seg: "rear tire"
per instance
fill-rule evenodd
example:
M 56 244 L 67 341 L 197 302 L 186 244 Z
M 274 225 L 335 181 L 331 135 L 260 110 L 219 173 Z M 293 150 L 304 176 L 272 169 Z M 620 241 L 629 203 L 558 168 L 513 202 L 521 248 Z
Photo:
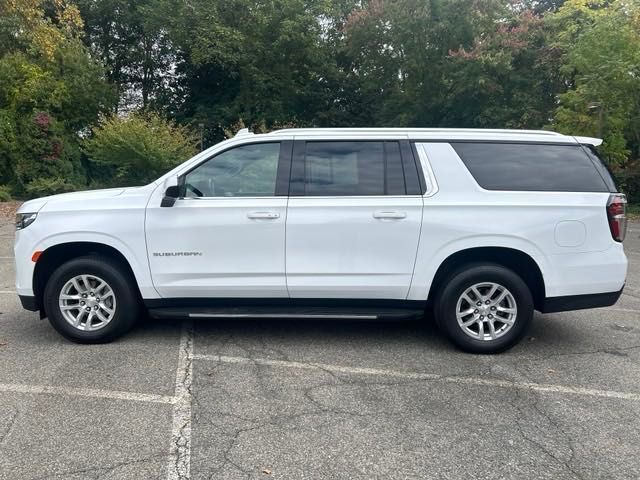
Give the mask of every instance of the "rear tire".
M 43 301 L 50 323 L 59 333 L 69 340 L 79 343 L 105 343 L 113 340 L 130 330 L 137 320 L 140 312 L 140 305 L 136 286 L 130 277 L 119 264 L 110 259 L 96 256 L 87 256 L 68 261 L 55 270 L 46 285 Z
M 452 274 L 437 295 L 435 306 L 436 321 L 441 329 L 455 345 L 466 352 L 486 354 L 502 352 L 512 347 L 524 336 L 532 320 L 534 307 L 531 293 L 525 282 L 515 272 L 496 264 L 477 264 L 464 265 Z

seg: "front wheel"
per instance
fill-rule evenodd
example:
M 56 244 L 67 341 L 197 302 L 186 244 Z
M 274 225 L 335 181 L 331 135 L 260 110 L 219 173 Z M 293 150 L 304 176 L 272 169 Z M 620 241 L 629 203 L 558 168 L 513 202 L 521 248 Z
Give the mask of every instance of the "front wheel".
M 534 307 L 531 293 L 525 282 L 514 272 L 502 266 L 493 264 L 473 264 L 458 269 L 440 292 L 436 301 L 436 318 L 439 325 L 451 341 L 463 350 L 473 353 L 498 353 L 515 345 L 523 336 L 532 320 Z
M 67 339 L 80 343 L 102 343 L 110 341 L 126 332 L 134 325 L 139 313 L 139 301 L 136 294 L 136 289 L 129 277 L 118 264 L 96 256 L 88 256 L 72 260 L 60 266 L 49 279 L 44 294 L 44 305 L 50 322 L 55 329 Z

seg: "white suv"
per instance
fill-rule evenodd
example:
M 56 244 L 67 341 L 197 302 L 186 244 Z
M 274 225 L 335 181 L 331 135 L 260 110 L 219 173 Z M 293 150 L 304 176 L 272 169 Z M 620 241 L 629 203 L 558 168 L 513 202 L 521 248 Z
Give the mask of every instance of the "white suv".
M 625 282 L 627 263 L 622 244 L 626 228 L 625 201 L 594 150 L 601 140 L 538 131 L 418 129 L 292 129 L 257 136 L 246 131 L 197 155 L 147 186 L 61 194 L 24 203 L 18 212 L 15 251 L 18 293 L 25 309 L 40 311 L 62 335 L 77 342 L 108 342 L 129 329 L 145 308 L 152 317 L 193 318 L 405 318 L 430 312 L 451 341 L 471 352 L 500 352 L 521 339 L 535 311 L 547 312 L 607 306 L 617 302 Z

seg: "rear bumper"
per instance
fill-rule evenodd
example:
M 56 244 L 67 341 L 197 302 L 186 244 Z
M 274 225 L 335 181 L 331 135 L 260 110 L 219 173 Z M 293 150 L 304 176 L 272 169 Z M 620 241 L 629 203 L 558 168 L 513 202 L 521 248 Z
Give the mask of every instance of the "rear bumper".
M 38 311 L 39 309 L 35 296 L 22 295 L 18 295 L 23 308 L 30 311 Z
M 594 294 L 577 295 L 552 297 L 546 297 L 540 311 L 543 313 L 549 313 L 576 310 L 604 307 L 613 305 L 617 302 L 623 291 L 624 287 L 618 291 Z

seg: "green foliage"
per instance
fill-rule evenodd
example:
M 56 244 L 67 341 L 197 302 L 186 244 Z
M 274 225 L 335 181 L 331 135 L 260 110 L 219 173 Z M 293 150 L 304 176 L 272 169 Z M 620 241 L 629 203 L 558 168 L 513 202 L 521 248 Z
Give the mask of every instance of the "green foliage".
M 138 185 L 148 183 L 195 154 L 197 139 L 184 127 L 180 127 L 156 114 L 133 114 L 126 117 L 112 116 L 102 121 L 93 131 L 93 135 L 85 141 L 84 150 L 90 162 L 94 165 L 92 169 L 98 182 L 103 184 L 124 185 Z
M 629 217 L 636 220 L 640 219 L 640 204 L 629 204 L 627 207 L 627 213 Z
M 172 95 L 168 83 L 173 77 L 171 70 L 177 57 L 167 33 L 167 24 L 176 12 L 163 12 L 162 3 L 156 0 L 77 0 L 78 8 L 85 22 L 85 42 L 93 54 L 108 66 L 106 76 L 114 86 L 119 96 L 119 108 L 128 111 L 134 108 L 146 109 L 150 107 L 162 108 Z
M 620 185 L 633 201 L 640 201 L 640 3 L 624 1 L 604 2 L 589 2 L 573 0 L 566 3 L 549 21 L 556 33 L 555 38 L 556 46 L 566 53 L 561 70 L 570 88 L 558 95 L 559 101 L 552 126 L 557 130 L 576 135 L 600 136 L 605 139 L 601 151 L 619 180 Z
M 349 125 L 348 103 L 356 96 L 347 97 L 349 85 L 343 65 L 347 60 L 340 52 L 343 23 L 355 2 L 344 0 L 283 0 L 263 2 L 240 0 L 217 2 L 202 0 L 186 3 L 160 0 L 160 8 L 164 8 L 170 38 L 178 55 L 176 65 L 175 92 L 180 92 L 168 102 L 166 108 L 179 121 L 206 124 L 206 144 L 222 139 L 224 128 L 241 118 L 249 125 L 264 124 L 267 129 L 277 124 L 294 123 L 301 126 Z
M 491 30 L 497 20 L 507 14 L 506 4 L 498 1 L 470 2 L 463 0 L 437 0 L 426 2 L 411 0 L 372 0 L 350 13 L 346 25 L 346 53 L 353 59 L 351 76 L 362 93 L 362 107 L 366 113 L 361 120 L 365 124 L 372 123 L 391 126 L 478 126 L 473 117 L 466 115 L 475 99 L 464 97 L 466 92 L 475 93 L 477 89 L 486 87 L 467 71 L 458 76 L 457 71 L 466 67 L 466 63 L 452 61 L 450 52 L 472 48 L 475 40 L 482 32 Z M 460 77 L 464 77 L 464 84 L 459 83 Z
M 37 0 L 6 0 L 0 6 L 0 182 L 9 186 L 16 196 L 30 196 L 57 193 L 82 187 L 86 183 L 79 150 L 80 132 L 97 119 L 99 113 L 108 110 L 113 99 L 111 89 L 102 77 L 103 67 L 91 58 L 80 40 L 82 21 L 76 8 L 63 2 L 49 3 Z
M 39 197 L 72 191 L 78 189 L 77 185 L 70 183 L 62 177 L 44 177 L 42 178 L 38 178 L 33 180 L 26 185 L 25 191 L 29 197 Z
M 465 0 L 189 0 L 3 0 L 0 4 L 0 184 L 9 186 L 14 196 L 32 196 L 95 186 L 145 183 L 195 152 L 195 139 L 183 126 L 203 125 L 205 146 L 221 140 L 245 124 L 258 133 L 283 126 L 372 126 L 550 128 L 575 135 L 603 136 L 602 153 L 630 200 L 640 201 L 640 0 L 484 0 L 476 2 Z
M 10 192 L 10 188 L 7 186 L 0 186 L 0 202 L 5 202 L 12 201 L 12 197 Z

